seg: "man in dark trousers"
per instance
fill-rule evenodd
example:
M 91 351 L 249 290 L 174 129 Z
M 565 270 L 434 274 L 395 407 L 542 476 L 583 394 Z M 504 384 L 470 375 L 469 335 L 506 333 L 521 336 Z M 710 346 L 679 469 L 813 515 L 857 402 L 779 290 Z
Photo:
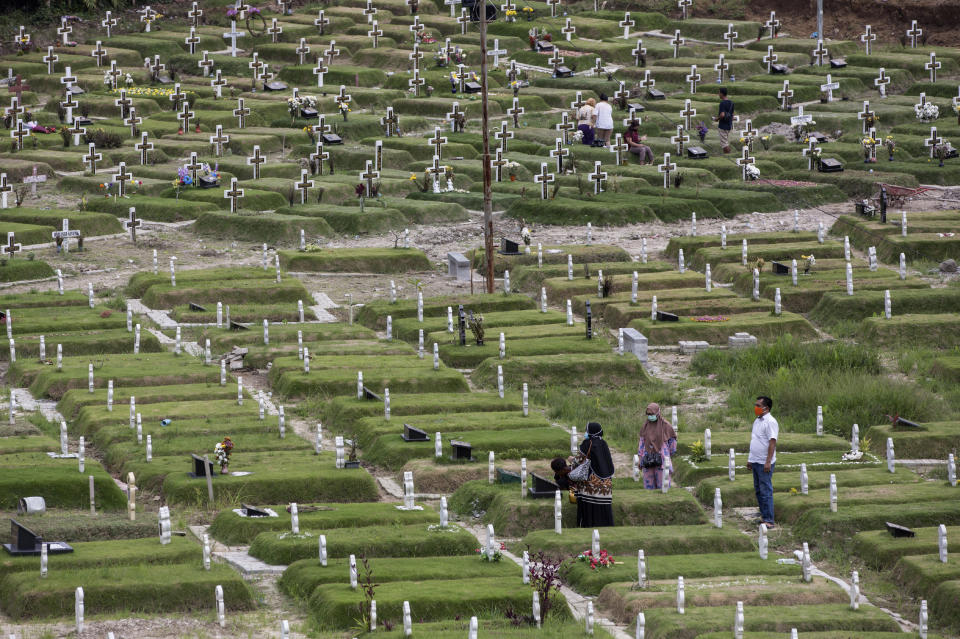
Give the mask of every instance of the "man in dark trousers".
M 763 525 L 770 529 L 774 528 L 774 511 L 772 477 L 776 460 L 776 446 L 779 428 L 777 420 L 771 415 L 772 401 L 768 396 L 758 396 L 755 401 L 754 410 L 756 418 L 753 424 L 748 462 L 748 467 L 752 471 L 756 495 Z
M 728 98 L 728 92 L 726 87 L 720 87 L 719 92 L 720 101 L 717 119 L 718 134 L 723 153 L 730 153 L 729 136 L 733 124 L 734 106 L 733 101 Z

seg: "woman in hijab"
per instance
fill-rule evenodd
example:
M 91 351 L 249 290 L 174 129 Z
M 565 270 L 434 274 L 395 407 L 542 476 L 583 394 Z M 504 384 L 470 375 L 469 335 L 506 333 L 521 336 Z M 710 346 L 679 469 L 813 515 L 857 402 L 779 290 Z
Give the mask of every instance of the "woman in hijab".
M 575 457 L 573 468 L 590 459 L 591 469 L 588 481 L 577 483 L 577 521 L 579 527 L 594 528 L 614 525 L 612 506 L 612 478 L 615 470 L 609 447 L 603 439 L 602 426 L 596 422 L 590 422 L 587 427 L 587 436 L 580 445 L 579 452 Z
M 640 459 L 640 467 L 643 477 L 644 487 L 651 490 L 663 488 L 664 477 L 664 468 L 672 468 L 671 458 L 677 451 L 677 437 L 674 429 L 670 423 L 663 418 L 659 405 L 653 402 L 647 406 L 644 424 L 641 429 L 637 454 Z M 670 476 L 668 472 L 666 481 L 668 489 L 670 486 Z

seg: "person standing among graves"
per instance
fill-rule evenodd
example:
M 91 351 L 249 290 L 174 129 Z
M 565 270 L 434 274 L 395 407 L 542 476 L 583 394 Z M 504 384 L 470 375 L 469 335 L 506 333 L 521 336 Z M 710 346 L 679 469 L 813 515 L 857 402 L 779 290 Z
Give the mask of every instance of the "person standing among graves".
M 720 87 L 719 92 L 720 101 L 717 119 L 718 134 L 723 153 L 730 153 L 729 136 L 733 124 L 734 106 L 733 101 L 728 98 L 728 90 L 724 87 Z
M 777 420 L 769 413 L 772 408 L 772 400 L 765 396 L 757 396 L 754 406 L 755 418 L 753 426 L 747 467 L 752 470 L 755 490 L 762 522 L 768 529 L 774 528 L 774 507 L 772 479 L 776 458 L 775 452 L 779 428 Z
M 645 144 L 646 136 L 639 136 L 639 125 L 633 122 L 628 128 L 624 136 L 624 139 L 628 146 L 629 152 L 638 156 L 641 165 L 650 164 L 654 163 L 654 158 L 651 148 Z
M 608 444 L 604 441 L 602 427 L 598 422 L 590 422 L 587 427 L 587 435 L 580 445 L 578 454 L 574 458 L 574 468 L 589 460 L 590 464 L 589 478 L 583 482 L 579 482 L 576 487 L 578 527 L 594 528 L 614 525 L 612 506 L 612 478 L 614 474 L 614 465 Z
M 593 98 L 589 98 L 577 111 L 577 119 L 578 129 L 582 135 L 581 143 L 588 146 L 592 146 L 594 142 L 594 132 L 595 114 L 594 114 L 596 102 Z
M 646 407 L 644 424 L 641 429 L 637 454 L 640 459 L 640 468 L 643 478 L 644 488 L 649 490 L 662 489 L 664 482 L 664 469 L 672 469 L 672 457 L 676 454 L 677 446 L 677 435 L 671 424 L 663 418 L 660 406 L 656 403 L 651 403 Z M 667 488 L 671 486 L 670 473 L 666 479 Z
M 614 125 L 612 115 L 612 108 L 605 93 L 600 93 L 599 100 L 595 107 L 595 133 L 597 146 L 608 146 Z

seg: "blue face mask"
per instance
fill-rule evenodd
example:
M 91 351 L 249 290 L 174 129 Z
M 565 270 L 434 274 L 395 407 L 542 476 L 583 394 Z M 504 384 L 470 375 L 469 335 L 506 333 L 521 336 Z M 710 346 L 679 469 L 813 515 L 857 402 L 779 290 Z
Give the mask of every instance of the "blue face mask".
M 647 415 L 647 419 L 652 422 L 655 421 L 657 421 L 657 415 Z

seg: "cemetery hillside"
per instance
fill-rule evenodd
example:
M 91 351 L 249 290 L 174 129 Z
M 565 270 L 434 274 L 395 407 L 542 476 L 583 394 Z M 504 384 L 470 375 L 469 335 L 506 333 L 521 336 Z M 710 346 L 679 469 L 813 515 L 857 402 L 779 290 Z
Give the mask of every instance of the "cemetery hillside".
M 0 295 L 0 588 L 0 639 L 897 639 L 960 639 L 960 270 L 960 9 L 943 0 L 757 0 L 50 0 L 7 7 L 0 17 Z

